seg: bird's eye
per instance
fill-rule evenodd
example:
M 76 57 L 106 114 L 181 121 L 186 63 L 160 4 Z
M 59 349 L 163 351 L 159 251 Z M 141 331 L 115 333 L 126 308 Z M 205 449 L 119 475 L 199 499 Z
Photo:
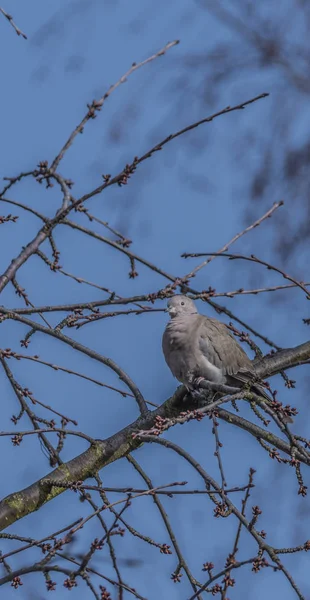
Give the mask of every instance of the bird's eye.
M 184 306 L 185 302 L 183 301 L 182 300 L 181 305 Z

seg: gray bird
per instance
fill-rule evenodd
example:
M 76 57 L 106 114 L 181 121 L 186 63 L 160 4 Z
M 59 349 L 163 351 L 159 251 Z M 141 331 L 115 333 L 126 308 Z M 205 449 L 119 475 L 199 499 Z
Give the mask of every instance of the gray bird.
M 202 378 L 212 383 L 221 384 L 237 387 L 241 387 L 244 383 L 252 381 L 251 389 L 257 394 L 270 401 L 270 397 L 264 389 L 256 380 L 255 371 L 249 358 L 242 348 L 230 332 L 226 325 L 216 319 L 199 314 L 195 304 L 191 299 L 183 295 L 175 295 L 168 301 L 166 310 L 171 318 L 164 331 L 162 342 L 163 352 L 167 363 L 173 375 L 189 389 L 193 389 L 198 379 Z M 282 417 L 287 421 L 293 422 L 289 417 Z

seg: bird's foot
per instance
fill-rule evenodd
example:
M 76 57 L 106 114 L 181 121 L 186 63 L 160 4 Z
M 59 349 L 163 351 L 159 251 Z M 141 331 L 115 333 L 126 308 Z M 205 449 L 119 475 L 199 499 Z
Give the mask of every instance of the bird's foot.
M 205 402 L 205 400 L 209 398 L 210 393 L 213 399 L 214 393 L 208 386 L 208 382 L 205 378 L 200 376 L 195 378 L 192 376 L 190 380 L 185 385 L 187 392 L 185 399 L 190 398 L 198 402 L 198 403 Z
M 210 390 L 208 387 L 208 382 L 205 378 L 200 376 L 200 377 L 193 378 L 192 383 L 191 381 L 190 393 L 192 397 L 196 400 L 200 401 L 205 400 L 208 395 L 210 394 Z
M 207 380 L 203 377 L 201 376 L 199 377 L 198 377 L 193 380 L 193 385 L 196 387 L 194 388 L 199 388 L 201 383 L 206 381 Z
M 191 381 L 184 385 L 187 391 L 187 393 L 184 398 L 185 402 L 187 400 L 193 400 L 193 399 L 197 400 L 202 397 L 201 396 L 202 390 L 196 389 L 195 390 L 194 384 L 194 380 L 192 379 Z

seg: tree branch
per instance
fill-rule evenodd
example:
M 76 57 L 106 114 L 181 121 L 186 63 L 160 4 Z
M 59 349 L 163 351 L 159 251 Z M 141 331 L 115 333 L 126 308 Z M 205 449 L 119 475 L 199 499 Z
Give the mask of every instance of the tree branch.
M 27 35 L 17 26 L 13 20 L 13 17 L 9 14 L 1 7 L 0 6 L 0 11 L 9 22 L 14 29 L 16 33 L 18 36 L 22 36 L 25 39 L 27 39 Z
M 97 471 L 109 464 L 126 456 L 142 444 L 132 436 L 138 431 L 151 429 L 155 423 L 156 417 L 169 418 L 176 418 L 184 409 L 184 398 L 187 392 L 184 386 L 179 386 L 172 397 L 165 402 L 157 409 L 142 416 L 106 440 L 98 440 L 84 452 L 56 469 L 30 486 L 3 499 L 0 503 L 0 530 L 5 529 L 9 525 L 40 508 L 41 506 L 66 490 L 70 482 L 83 481 L 88 478 L 95 475 Z M 282 351 L 261 360 L 256 368 L 259 376 L 263 378 L 275 374 L 284 369 L 293 367 L 310 358 L 310 341 L 295 348 Z M 257 439 L 263 439 L 290 456 L 291 450 L 290 444 L 268 431 L 235 414 L 219 408 L 218 413 L 220 418 L 245 430 Z M 295 457 L 304 464 L 310 465 L 310 459 L 296 451 Z M 190 402 L 185 407 L 192 409 Z M 61 483 L 67 486 L 62 488 Z M 43 328 L 40 324 L 39 329 Z

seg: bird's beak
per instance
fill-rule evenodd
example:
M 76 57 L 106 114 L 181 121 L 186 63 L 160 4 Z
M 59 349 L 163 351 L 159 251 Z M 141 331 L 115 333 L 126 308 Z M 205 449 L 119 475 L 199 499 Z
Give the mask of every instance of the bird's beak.
M 172 306 L 168 307 L 165 310 L 165 312 L 168 312 L 170 316 L 172 316 L 176 314 L 176 308 Z

